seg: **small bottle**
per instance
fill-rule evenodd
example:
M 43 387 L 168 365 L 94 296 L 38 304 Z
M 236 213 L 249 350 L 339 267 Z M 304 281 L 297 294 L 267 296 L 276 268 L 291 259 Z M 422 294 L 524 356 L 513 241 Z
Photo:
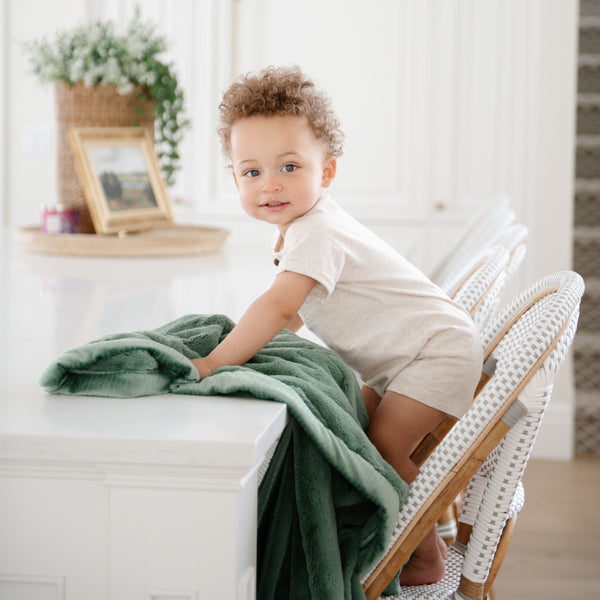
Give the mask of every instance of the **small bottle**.
M 76 208 L 58 204 L 57 206 L 57 210 L 60 232 L 64 234 L 69 233 L 76 233 L 78 222 L 78 212 Z
M 42 232 L 53 234 L 60 233 L 61 226 L 58 211 L 56 205 L 47 204 L 43 204 L 41 214 L 41 224 L 40 228 Z

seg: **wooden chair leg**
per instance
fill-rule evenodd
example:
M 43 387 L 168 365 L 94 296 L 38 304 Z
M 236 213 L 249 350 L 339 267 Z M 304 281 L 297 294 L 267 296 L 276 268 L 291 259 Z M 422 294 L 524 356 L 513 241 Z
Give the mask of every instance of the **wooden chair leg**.
M 484 587 L 484 596 L 490 592 L 493 583 L 497 575 L 508 550 L 509 545 L 516 525 L 517 515 L 513 515 L 506 523 L 496 550 L 487 580 Z
M 438 519 L 437 524 L 438 532 L 448 547 L 456 540 L 457 520 L 455 517 L 455 512 L 454 505 L 450 505 L 445 510 L 441 517 Z
M 485 600 L 484 588 L 484 584 L 475 583 L 467 579 L 463 576 L 461 576 L 459 587 L 459 591 L 466 597 L 472 600 Z
M 461 584 L 463 593 L 469 593 L 473 595 L 468 598 L 481 598 L 484 600 L 495 600 L 495 593 L 493 589 L 493 583 L 498 573 L 509 546 L 516 523 L 517 515 L 513 515 L 506 523 L 497 547 L 487 579 L 484 584 L 476 584 L 464 578 L 461 578 Z M 467 545 L 472 530 L 472 526 L 462 523 L 458 523 L 458 528 L 457 541 L 463 544 Z

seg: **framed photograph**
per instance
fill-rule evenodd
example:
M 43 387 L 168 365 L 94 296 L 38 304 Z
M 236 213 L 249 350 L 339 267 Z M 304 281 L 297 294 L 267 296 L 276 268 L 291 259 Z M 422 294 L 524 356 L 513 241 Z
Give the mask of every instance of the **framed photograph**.
M 140 231 L 172 224 L 172 214 L 157 158 L 149 135 L 145 129 L 140 127 L 104 128 L 73 128 L 69 133 L 74 160 L 81 182 L 96 233 L 114 233 Z

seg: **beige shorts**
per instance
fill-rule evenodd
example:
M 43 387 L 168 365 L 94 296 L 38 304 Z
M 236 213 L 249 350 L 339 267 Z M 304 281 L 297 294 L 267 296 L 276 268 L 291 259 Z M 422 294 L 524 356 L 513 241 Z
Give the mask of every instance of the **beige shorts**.
M 389 383 L 374 389 L 381 396 L 387 390 L 402 394 L 457 418 L 461 417 L 472 403 L 475 390 L 481 375 L 483 356 L 482 346 L 478 336 L 468 335 L 457 336 L 455 331 L 438 333 L 426 343 L 419 355 L 400 370 L 390 371 Z

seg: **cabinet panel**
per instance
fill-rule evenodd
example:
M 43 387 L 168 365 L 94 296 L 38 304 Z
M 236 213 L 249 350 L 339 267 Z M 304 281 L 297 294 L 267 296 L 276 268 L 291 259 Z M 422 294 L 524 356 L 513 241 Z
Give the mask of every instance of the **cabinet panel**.
M 6 575 L 0 574 L 0 599 L 13 600 L 65 600 L 65 577 L 53 577 L 33 575 Z
M 530 90 L 535 58 L 537 5 L 513 0 L 381 1 L 375 10 L 366 2 L 333 0 L 326 3 L 308 0 L 300 4 L 278 0 L 241 0 L 235 4 L 234 51 L 234 72 L 245 72 L 270 64 L 299 64 L 331 94 L 347 134 L 346 154 L 342 158 L 334 192 L 356 215 L 368 220 L 382 217 L 411 223 L 417 227 L 448 224 L 452 230 L 472 216 L 482 201 L 498 193 L 508 193 L 517 209 L 525 193 L 532 122 Z
M 530 152 L 533 114 L 531 110 L 530 81 L 535 59 L 536 30 L 531 3 L 516 2 L 512 0 L 480 2 L 473 0 L 457 0 L 445 3 L 432 23 L 432 42 L 435 46 L 431 70 L 430 91 L 432 102 L 431 146 L 427 153 L 433 175 L 428 193 L 429 214 L 434 218 L 463 220 L 471 216 L 483 200 L 499 193 L 508 193 L 513 207 L 518 208 L 525 193 L 528 165 L 525 158 Z

